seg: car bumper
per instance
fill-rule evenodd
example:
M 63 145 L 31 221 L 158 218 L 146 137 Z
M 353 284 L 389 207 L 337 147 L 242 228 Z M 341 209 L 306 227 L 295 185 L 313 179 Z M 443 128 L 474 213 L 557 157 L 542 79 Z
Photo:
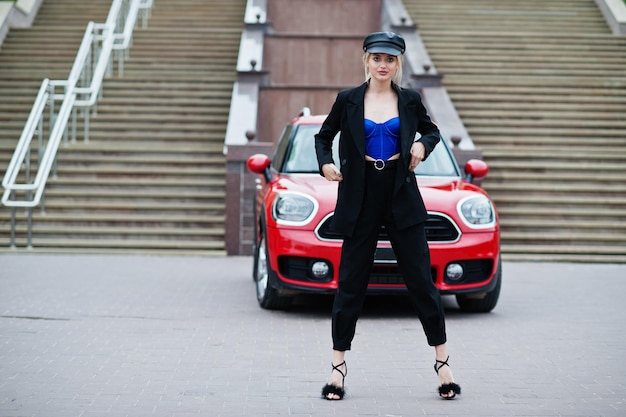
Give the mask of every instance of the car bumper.
M 310 231 L 272 228 L 268 226 L 267 237 L 270 266 L 274 273 L 275 278 L 271 284 L 283 293 L 296 292 L 332 293 L 337 289 L 339 263 L 341 254 L 341 240 L 321 241 Z M 443 294 L 455 294 L 487 292 L 495 287 L 494 276 L 498 266 L 500 241 L 498 233 L 493 231 L 482 231 L 470 233 L 464 233 L 458 241 L 453 243 L 430 243 L 431 271 L 433 281 Z M 367 292 L 374 293 L 405 292 L 406 288 L 401 277 L 388 241 L 379 243 Z M 459 281 L 453 281 L 445 277 L 446 269 L 452 263 L 460 264 L 465 270 L 464 276 Z M 326 262 L 329 266 L 329 276 L 321 279 L 313 276 L 311 266 L 317 262 Z

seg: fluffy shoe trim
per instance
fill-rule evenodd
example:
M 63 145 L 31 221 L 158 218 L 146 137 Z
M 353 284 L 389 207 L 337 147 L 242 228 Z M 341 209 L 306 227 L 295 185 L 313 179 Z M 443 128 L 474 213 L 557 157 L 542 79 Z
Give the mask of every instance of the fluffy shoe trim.
M 345 390 L 341 387 L 338 387 L 330 384 L 327 384 L 323 387 L 322 392 L 322 397 L 328 400 L 342 400 L 345 394 Z M 339 397 L 338 399 L 332 398 L 328 398 L 331 394 Z
M 454 383 L 447 383 L 442 385 L 441 385 L 438 390 L 441 397 L 445 399 L 453 399 L 457 394 L 461 394 L 461 388 L 458 384 Z M 444 396 L 449 394 L 450 392 L 451 391 L 454 393 L 450 396 Z

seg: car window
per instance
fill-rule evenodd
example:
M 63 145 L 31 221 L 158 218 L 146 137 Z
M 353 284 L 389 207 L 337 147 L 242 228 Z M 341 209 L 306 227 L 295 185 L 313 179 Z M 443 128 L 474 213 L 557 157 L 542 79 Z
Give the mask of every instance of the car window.
M 319 173 L 319 169 L 316 156 L 314 135 L 319 132 L 321 125 L 299 125 L 291 141 L 283 167 L 283 172 L 290 173 Z M 333 142 L 333 157 L 336 164 L 338 164 L 338 135 Z
M 287 146 L 282 172 L 289 173 L 319 173 L 314 143 L 314 135 L 320 130 L 320 125 L 299 125 L 293 135 L 288 147 Z M 451 152 L 442 139 L 425 161 L 419 164 L 414 173 L 420 176 L 459 176 L 458 166 L 454 160 Z M 337 165 L 339 160 L 338 153 L 338 146 L 339 140 L 337 136 L 333 142 L 333 158 Z M 282 137 L 283 141 L 288 138 Z M 285 144 L 279 144 L 280 147 Z
M 459 172 L 458 167 L 451 152 L 443 139 L 442 139 L 437 145 L 425 161 L 421 162 L 414 171 L 417 176 L 459 176 Z
M 280 171 L 280 167 L 285 159 L 286 154 L 289 143 L 289 139 L 292 133 L 294 126 L 289 123 L 283 130 L 279 139 L 278 146 L 272 159 L 272 167 L 278 171 Z

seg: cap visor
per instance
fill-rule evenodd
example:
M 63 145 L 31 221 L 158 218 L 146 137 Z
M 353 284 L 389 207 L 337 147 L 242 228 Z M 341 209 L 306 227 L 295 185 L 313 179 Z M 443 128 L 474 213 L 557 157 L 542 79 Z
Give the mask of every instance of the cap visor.
M 372 53 L 384 53 L 389 55 L 396 56 L 401 55 L 401 51 L 397 49 L 389 47 L 381 46 L 374 46 L 372 47 L 367 49 L 367 52 Z

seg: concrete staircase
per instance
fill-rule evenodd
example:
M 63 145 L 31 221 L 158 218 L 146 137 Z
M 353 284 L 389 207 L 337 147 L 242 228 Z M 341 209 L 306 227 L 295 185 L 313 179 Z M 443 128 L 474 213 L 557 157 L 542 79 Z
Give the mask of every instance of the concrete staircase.
M 58 175 L 49 182 L 46 194 L 46 212 L 34 211 L 34 251 L 107 252 L 165 254 L 224 255 L 225 159 L 222 152 L 246 0 L 160 0 L 155 3 L 147 29 L 136 28 L 129 60 L 125 62 L 123 77 L 116 75 L 105 80 L 97 116 L 91 116 L 90 142 L 77 141 L 59 149 Z M 43 77 L 66 80 L 88 21 L 105 22 L 111 1 L 48 0 L 42 5 L 32 29 L 11 30 L 0 51 L 0 165 L 3 175 Z M 0 250 L 9 250 L 9 209 L 0 208 Z M 25 246 L 25 215 L 19 212 L 18 246 Z
M 612 36 L 593 0 L 403 0 L 414 21 L 475 144 L 482 149 L 492 171 L 483 184 L 496 201 L 501 217 L 504 259 L 600 262 L 626 262 L 626 39 Z M 106 78 L 97 116 L 92 117 L 89 143 L 77 142 L 60 149 L 58 176 L 47 185 L 46 213 L 34 212 L 34 251 L 212 254 L 224 254 L 225 161 L 222 148 L 246 0 L 158 0 L 147 29 L 137 29 L 123 77 Z M 0 50 L 0 174 L 6 167 L 43 78 L 66 79 L 88 21 L 105 22 L 111 1 L 45 0 L 32 29 L 11 29 Z M 8 250 L 9 210 L 0 207 L 0 251 Z M 19 211 L 18 246 L 25 246 L 25 215 Z
M 456 106 L 475 144 L 482 149 L 491 171 L 483 184 L 498 205 L 502 227 L 502 246 L 504 259 L 595 262 L 626 262 L 626 38 L 613 36 L 593 0 L 403 0 L 406 8 L 414 21 L 437 68 L 444 75 L 443 82 Z

